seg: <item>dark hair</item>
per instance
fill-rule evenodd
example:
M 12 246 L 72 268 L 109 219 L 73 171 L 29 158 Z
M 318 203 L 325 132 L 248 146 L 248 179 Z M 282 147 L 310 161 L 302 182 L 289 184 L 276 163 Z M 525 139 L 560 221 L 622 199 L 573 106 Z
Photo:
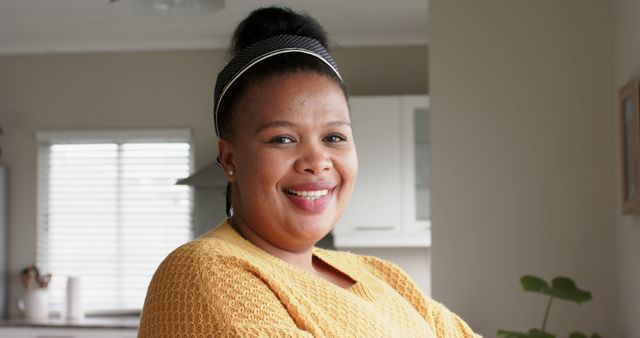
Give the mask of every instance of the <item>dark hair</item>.
M 271 57 L 256 64 L 247 71 L 228 88 L 224 99 L 218 108 L 219 138 L 228 139 L 233 135 L 233 111 L 238 101 L 247 90 L 250 84 L 278 75 L 302 72 L 313 72 L 332 78 L 339 86 L 347 98 L 347 91 L 342 81 L 334 71 L 324 62 L 316 57 L 301 53 L 286 53 Z M 255 10 L 239 24 L 233 35 L 230 51 L 232 57 L 247 47 L 259 41 L 282 34 L 303 36 L 315 39 L 327 49 L 328 45 L 326 33 L 318 21 L 305 13 L 299 13 L 287 8 L 274 6 Z M 230 218 L 231 212 L 230 184 L 227 184 L 226 195 L 226 213 Z

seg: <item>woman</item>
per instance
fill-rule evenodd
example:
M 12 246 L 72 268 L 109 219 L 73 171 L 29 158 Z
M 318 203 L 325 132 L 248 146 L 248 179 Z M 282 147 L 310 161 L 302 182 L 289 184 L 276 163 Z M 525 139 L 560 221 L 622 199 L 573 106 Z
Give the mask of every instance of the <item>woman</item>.
M 331 231 L 348 204 L 357 174 L 357 159 L 350 122 L 346 90 L 335 63 L 326 49 L 327 41 L 323 28 L 313 19 L 287 9 L 272 7 L 255 11 L 239 25 L 234 34 L 232 46 L 234 57 L 218 76 L 214 96 L 214 119 L 218 138 L 219 162 L 227 178 L 227 212 L 230 218 L 206 234 L 174 251 L 160 265 L 149 287 L 141 319 L 139 337 L 209 337 L 230 336 L 253 337 L 470 337 L 474 334 L 463 321 L 440 304 L 425 297 L 412 281 L 395 265 L 377 258 L 319 249 L 313 246 Z

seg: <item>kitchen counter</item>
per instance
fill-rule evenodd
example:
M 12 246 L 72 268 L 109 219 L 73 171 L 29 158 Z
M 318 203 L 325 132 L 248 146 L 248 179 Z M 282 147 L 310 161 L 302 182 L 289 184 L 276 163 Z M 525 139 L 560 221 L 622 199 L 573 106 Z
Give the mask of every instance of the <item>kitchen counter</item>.
M 137 329 L 139 325 L 139 317 L 135 316 L 119 317 L 112 316 L 106 317 L 88 317 L 83 319 L 75 320 L 56 318 L 52 318 L 40 320 L 30 320 L 22 318 L 0 320 L 0 327 L 11 327 L 40 328 L 71 328 L 94 329 Z

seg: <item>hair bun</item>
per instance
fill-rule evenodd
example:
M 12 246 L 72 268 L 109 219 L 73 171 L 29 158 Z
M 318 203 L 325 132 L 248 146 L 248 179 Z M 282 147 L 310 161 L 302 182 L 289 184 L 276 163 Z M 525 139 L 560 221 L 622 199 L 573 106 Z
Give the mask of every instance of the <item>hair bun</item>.
M 248 46 L 258 41 L 271 37 L 284 34 L 305 36 L 318 40 L 324 47 L 328 49 L 327 38 L 326 33 L 318 21 L 305 13 L 298 13 L 288 8 L 273 6 L 258 9 L 254 11 L 238 25 L 233 35 L 231 50 L 234 55 Z

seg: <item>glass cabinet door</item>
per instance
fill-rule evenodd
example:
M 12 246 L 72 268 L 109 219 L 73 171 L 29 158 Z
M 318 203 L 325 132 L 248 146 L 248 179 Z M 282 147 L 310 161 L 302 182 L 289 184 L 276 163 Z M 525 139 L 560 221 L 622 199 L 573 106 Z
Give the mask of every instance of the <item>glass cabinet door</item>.
M 429 144 L 429 101 L 428 96 L 405 96 L 402 101 L 404 145 L 403 149 L 404 175 L 404 191 L 403 195 L 404 213 L 404 232 L 417 234 L 430 229 L 430 200 L 429 177 L 429 155 L 430 151 Z
M 426 221 L 430 220 L 429 180 L 429 148 L 428 139 L 429 121 L 428 108 L 416 108 L 414 111 L 414 123 L 415 165 L 415 203 L 416 201 L 415 216 L 417 221 Z

